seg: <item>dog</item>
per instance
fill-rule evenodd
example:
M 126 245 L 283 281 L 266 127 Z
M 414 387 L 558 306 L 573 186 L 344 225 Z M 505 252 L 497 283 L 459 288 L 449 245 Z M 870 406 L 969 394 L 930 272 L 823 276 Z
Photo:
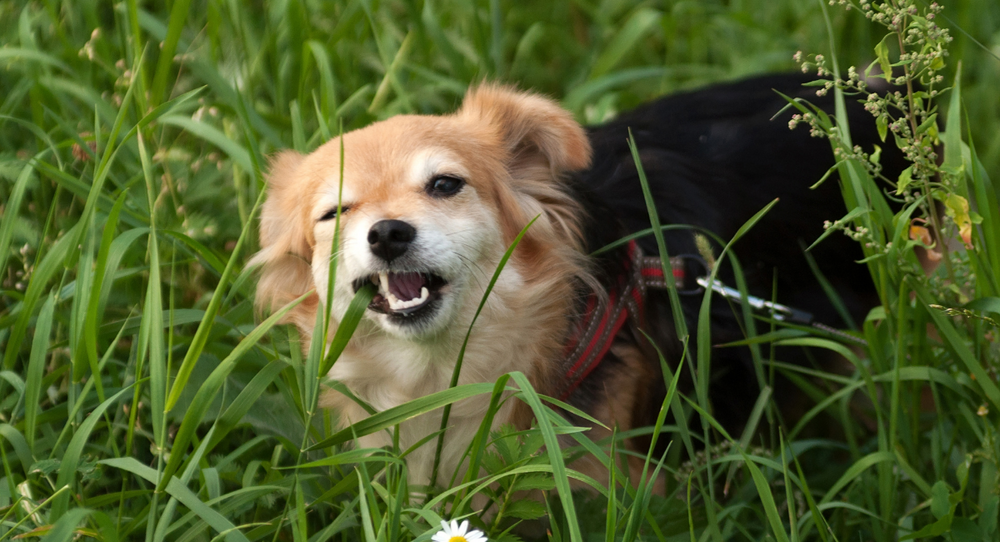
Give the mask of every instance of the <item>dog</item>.
M 468 339 L 459 383 L 490 382 L 511 371 L 523 372 L 540 394 L 562 398 L 608 427 L 635 428 L 653 424 L 666 390 L 657 350 L 673 365 L 683 354 L 662 272 L 654 236 L 647 235 L 592 256 L 593 252 L 652 225 L 628 142 L 630 128 L 662 224 L 693 224 L 728 241 L 745 221 L 777 197 L 780 202 L 734 246 L 751 294 L 770 299 L 776 283 L 779 302 L 811 311 L 820 322 L 843 325 L 804 257 L 802 248 L 823 233 L 822 223 L 845 215 L 835 180 L 809 190 L 835 162 L 828 142 L 788 128 L 787 102 L 775 90 L 832 112 L 833 98 L 817 97 L 802 75 L 773 75 L 666 97 L 587 130 L 554 100 L 492 83 L 471 88 L 456 113 L 440 116 L 400 115 L 342 135 L 305 156 L 288 150 L 273 157 L 260 222 L 260 250 L 250 262 L 261 267 L 256 302 L 275 309 L 309 292 L 314 292 L 285 316 L 310 341 L 317 315 L 329 297 L 332 330 L 343 319 L 357 290 L 372 282 L 378 290 L 329 376 L 379 412 L 448 387 L 467 332 L 496 269 L 521 230 L 525 231 L 498 278 Z M 488 406 L 488 396 L 457 402 L 450 414 L 438 478 L 433 480 L 434 445 L 424 445 L 409 455 L 410 483 L 443 484 L 456 472 Z M 713 351 L 711 391 L 714 415 L 727 427 L 740 427 L 759 390 L 748 350 L 730 348 Z M 878 302 L 855 242 L 833 235 L 811 253 L 855 318 Z M 710 313 L 713 344 L 745 337 L 731 304 L 716 296 Z M 442 414 L 434 411 L 401 424 L 398 444 L 405 449 L 439 430 Z M 870 151 L 879 136 L 861 106 L 849 107 L 855 141 Z M 367 411 L 345 395 L 332 391 L 326 401 L 346 425 L 368 417 Z M 505 401 L 493 425 L 531 426 L 532 411 L 519 401 Z M 692 230 L 670 230 L 664 233 L 669 255 L 700 254 Z M 702 296 L 681 296 L 683 319 L 695 330 Z M 362 446 L 389 446 L 390 436 L 374 434 L 360 438 Z M 904 169 L 895 153 L 883 153 L 887 171 Z M 722 267 L 718 278 L 733 285 L 732 267 Z M 649 442 L 634 438 L 629 445 L 644 454 Z M 329 277 L 331 257 L 336 257 L 336 279 Z M 332 246 L 339 221 L 339 246 Z

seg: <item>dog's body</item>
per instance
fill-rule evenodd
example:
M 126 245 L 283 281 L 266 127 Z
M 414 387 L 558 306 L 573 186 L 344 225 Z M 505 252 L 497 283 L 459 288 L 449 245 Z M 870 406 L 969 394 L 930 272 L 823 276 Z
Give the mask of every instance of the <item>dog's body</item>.
M 330 375 L 375 409 L 383 410 L 447 388 L 466 333 L 489 282 L 506 249 L 526 224 L 537 216 L 503 270 L 469 339 L 459 382 L 490 382 L 511 371 L 523 371 L 540 393 L 554 395 L 564 391 L 564 356 L 588 295 L 614 289 L 628 269 L 625 248 L 591 258 L 586 255 L 628 233 L 650 227 L 634 164 L 624 141 L 631 126 L 663 223 L 699 225 L 727 240 L 744 221 L 777 196 L 783 201 L 737 246 L 753 293 L 770 297 L 773 269 L 779 268 L 779 301 L 804 306 L 830 323 L 838 323 L 804 261 L 799 241 L 811 242 L 822 232 L 822 222 L 844 214 L 834 182 L 818 193 L 807 190 L 833 163 L 828 143 L 787 129 L 787 119 L 769 120 L 785 103 L 771 88 L 796 96 L 810 96 L 799 77 L 779 76 L 667 98 L 587 133 L 567 113 L 548 99 L 489 85 L 470 91 L 458 113 L 447 116 L 398 116 L 343 136 L 343 190 L 336 278 L 333 282 L 331 318 L 339 323 L 357 289 L 371 280 L 380 289 Z M 285 151 L 273 163 L 261 225 L 259 304 L 277 307 L 313 289 L 317 292 L 288 315 L 308 338 L 328 292 L 328 276 L 341 174 L 341 141 L 336 138 L 307 156 Z M 620 328 L 601 364 L 567 394 L 569 401 L 609 425 L 633 428 L 652 423 L 664 392 L 659 361 L 637 328 L 651 335 L 672 363 L 681 357 L 665 292 L 648 292 L 641 315 Z M 850 308 L 859 311 L 872 302 L 872 289 L 863 269 L 850 263 L 856 253 L 838 239 L 815 254 L 821 266 L 837 266 L 832 279 Z M 438 483 L 451 477 L 481 422 L 489 398 L 463 400 L 451 411 Z M 712 366 L 728 367 L 716 408 L 724 422 L 737 424 L 747 395 L 757 393 L 746 353 L 733 349 Z M 438 430 L 441 414 L 427 414 L 401 425 L 400 444 L 404 449 Z M 741 339 L 739 327 L 725 302 L 712 311 L 713 341 Z M 428 444 L 409 456 L 410 481 L 430 484 L 434 447 Z M 530 425 L 531 412 L 517 401 L 507 401 L 493 424 Z M 366 416 L 366 411 L 343 395 L 333 394 L 330 403 L 348 424 Z M 670 254 L 697 253 L 691 233 L 669 232 L 666 239 Z M 389 445 L 388 437 L 377 434 L 362 438 L 362 446 Z M 692 327 L 698 305 L 692 301 L 683 307 Z M 656 254 L 651 237 L 638 241 L 643 252 Z M 871 130 L 855 138 L 868 144 L 876 137 Z

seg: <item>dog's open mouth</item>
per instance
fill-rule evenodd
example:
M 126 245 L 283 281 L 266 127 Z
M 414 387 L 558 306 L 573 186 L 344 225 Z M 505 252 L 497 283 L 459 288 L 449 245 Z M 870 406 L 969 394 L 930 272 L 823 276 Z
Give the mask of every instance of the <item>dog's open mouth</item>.
M 402 319 L 407 319 L 426 314 L 440 297 L 442 288 L 447 285 L 447 281 L 440 276 L 429 272 L 390 272 L 377 273 L 355 280 L 353 285 L 356 292 L 367 282 L 372 282 L 378 287 L 378 291 L 373 298 L 368 307 L 371 311 Z

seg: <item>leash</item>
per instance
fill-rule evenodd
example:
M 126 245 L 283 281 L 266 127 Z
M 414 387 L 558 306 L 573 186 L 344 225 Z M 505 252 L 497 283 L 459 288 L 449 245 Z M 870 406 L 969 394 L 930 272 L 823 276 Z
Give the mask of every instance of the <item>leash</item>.
M 644 322 L 644 304 L 648 289 L 668 289 L 660 257 L 645 256 L 634 240 L 627 245 L 626 271 L 609 290 L 605 299 L 592 292 L 584 304 L 583 315 L 568 338 L 563 354 L 564 382 L 558 398 L 565 401 L 600 363 L 612 345 L 614 338 L 629 319 L 640 328 Z M 752 309 L 767 314 L 775 320 L 793 325 L 808 326 L 862 346 L 867 346 L 867 341 L 826 325 L 814 321 L 811 313 L 750 295 L 743 296 L 739 290 L 727 286 L 717 279 L 709 281 L 709 265 L 698 255 L 678 255 L 669 259 L 675 285 L 681 295 L 698 295 L 710 287 L 712 291 L 731 301 L 741 302 L 744 298 Z M 700 267 L 701 273 L 689 272 Z
M 804 326 L 808 326 L 823 332 L 864 347 L 868 347 L 868 342 L 861 338 L 824 324 L 815 321 L 811 313 L 773 302 L 748 294 L 744 296 L 737 290 L 726 286 L 716 279 L 711 285 L 713 292 L 738 303 L 745 297 L 751 308 L 761 312 L 766 312 L 777 321 Z M 709 282 L 708 276 L 697 277 L 696 282 L 704 288 L 708 288 Z

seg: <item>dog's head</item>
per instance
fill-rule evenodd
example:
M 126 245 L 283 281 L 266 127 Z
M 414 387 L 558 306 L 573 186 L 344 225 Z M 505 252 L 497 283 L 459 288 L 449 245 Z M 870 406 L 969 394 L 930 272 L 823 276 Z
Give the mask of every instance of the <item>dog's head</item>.
M 464 314 L 471 316 L 506 248 L 531 219 L 538 216 L 503 273 L 510 288 L 528 288 L 539 281 L 571 278 L 580 241 L 579 210 L 564 186 L 564 173 L 587 167 L 591 151 L 585 132 L 566 111 L 544 97 L 495 86 L 483 86 L 469 92 L 458 112 L 445 116 L 397 116 L 336 138 L 305 157 L 289 150 L 278 155 L 272 164 L 260 228 L 261 249 L 252 262 L 263 266 L 257 303 L 277 307 L 314 288 L 318 296 L 290 318 L 307 332 L 313 326 L 310 316 L 327 299 L 331 256 L 336 250 L 337 264 L 331 305 L 333 318 L 339 322 L 356 290 L 370 281 L 379 288 L 365 315 L 368 319 L 390 335 L 411 339 L 436 334 Z M 339 201 L 340 247 L 333 247 Z

